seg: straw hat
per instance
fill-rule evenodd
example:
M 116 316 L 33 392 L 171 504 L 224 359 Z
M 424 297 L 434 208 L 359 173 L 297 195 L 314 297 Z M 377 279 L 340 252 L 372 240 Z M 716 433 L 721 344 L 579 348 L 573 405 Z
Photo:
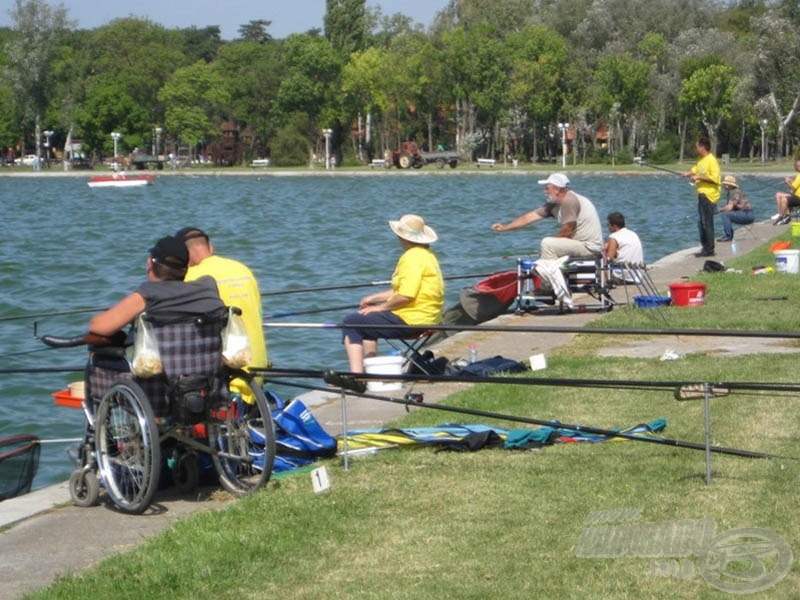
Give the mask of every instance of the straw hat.
M 402 216 L 398 221 L 389 221 L 389 226 L 396 235 L 410 242 L 418 244 L 429 244 L 434 242 L 439 238 L 432 228 L 426 225 L 423 218 L 417 215 L 412 214 L 408 214 Z
M 739 186 L 738 185 L 735 177 L 731 175 L 726 175 L 723 179 L 723 183 L 722 181 L 723 186 L 727 186 L 733 188 L 738 188 Z

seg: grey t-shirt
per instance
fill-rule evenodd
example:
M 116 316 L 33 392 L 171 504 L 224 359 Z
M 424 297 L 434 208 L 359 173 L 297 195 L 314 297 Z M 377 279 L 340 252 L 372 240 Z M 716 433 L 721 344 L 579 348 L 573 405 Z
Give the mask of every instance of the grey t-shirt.
M 171 320 L 208 314 L 218 309 L 223 309 L 224 305 L 219 296 L 216 283 L 213 278 L 207 276 L 191 282 L 175 281 L 146 281 L 137 290 L 144 298 L 146 302 L 146 312 L 153 318 L 164 320 Z
M 554 217 L 561 223 L 576 222 L 576 228 L 572 239 L 583 243 L 590 252 L 598 253 L 602 251 L 603 243 L 603 237 L 602 226 L 597 211 L 593 204 L 588 198 L 569 190 L 561 204 L 549 203 L 536 210 L 542 217 Z

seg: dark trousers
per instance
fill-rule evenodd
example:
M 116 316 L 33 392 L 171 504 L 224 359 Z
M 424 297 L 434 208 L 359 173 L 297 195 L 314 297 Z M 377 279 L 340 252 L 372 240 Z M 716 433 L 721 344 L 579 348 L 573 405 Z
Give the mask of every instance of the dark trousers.
M 702 248 L 702 252 L 712 254 L 715 250 L 714 217 L 715 208 L 715 204 L 708 199 L 705 194 L 698 194 L 698 226 L 700 237 L 700 241 Z

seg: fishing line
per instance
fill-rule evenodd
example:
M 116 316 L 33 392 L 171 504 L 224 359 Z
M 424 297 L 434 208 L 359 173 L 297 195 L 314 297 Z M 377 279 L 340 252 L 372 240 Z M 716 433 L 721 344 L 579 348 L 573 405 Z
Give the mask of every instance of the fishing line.
M 57 316 L 95 312 L 100 312 L 106 310 L 108 307 L 96 307 L 92 308 L 87 308 L 73 309 L 58 311 L 32 313 L 28 313 L 24 315 L 19 315 L 0 317 L 0 322 L 17 320 L 21 320 L 33 318 Z
M 653 165 L 647 162 L 641 157 L 634 158 L 634 163 L 640 166 L 644 166 L 683 177 L 684 177 L 683 173 L 667 168 L 656 165 Z

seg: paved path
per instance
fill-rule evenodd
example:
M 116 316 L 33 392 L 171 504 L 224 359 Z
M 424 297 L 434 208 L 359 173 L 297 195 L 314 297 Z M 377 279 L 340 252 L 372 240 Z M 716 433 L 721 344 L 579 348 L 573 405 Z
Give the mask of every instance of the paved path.
M 62 484 L 0 503 L 0 598 L 9 600 L 51 583 L 58 575 L 83 569 L 116 552 L 128 550 L 141 541 L 160 532 L 182 517 L 193 512 L 220 508 L 229 501 L 223 493 L 191 499 L 158 494 L 152 510 L 139 517 L 125 516 L 105 506 L 77 508 L 70 505 L 67 486 Z M 479 332 L 469 334 L 461 333 L 445 340 L 436 349 L 437 354 L 453 358 L 466 355 L 469 341 L 477 344 L 483 356 L 501 355 L 525 361 L 532 354 L 550 352 L 569 343 L 574 334 L 556 333 L 525 333 Z M 651 274 L 659 289 L 666 290 L 669 283 L 685 281 L 701 269 L 705 259 L 693 257 L 696 247 L 668 256 L 652 266 Z M 404 413 L 404 406 L 352 397 L 348 402 L 348 428 L 376 427 Z M 597 317 L 597 313 L 575 313 L 562 315 L 503 315 L 491 324 L 527 324 L 541 326 L 580 326 Z M 341 432 L 341 397 L 338 393 L 320 392 L 308 397 L 318 418 L 331 433 Z M 747 252 L 779 233 L 779 229 L 767 223 L 753 226 L 753 237 L 743 235 L 737 238 L 739 252 Z M 463 384 L 417 384 L 414 391 L 422 391 L 427 402 L 437 402 Z M 658 343 L 680 352 L 685 351 L 685 344 L 693 344 L 700 350 L 726 343 L 722 338 L 703 341 L 660 339 Z M 717 260 L 724 262 L 730 255 L 729 244 L 718 243 Z

